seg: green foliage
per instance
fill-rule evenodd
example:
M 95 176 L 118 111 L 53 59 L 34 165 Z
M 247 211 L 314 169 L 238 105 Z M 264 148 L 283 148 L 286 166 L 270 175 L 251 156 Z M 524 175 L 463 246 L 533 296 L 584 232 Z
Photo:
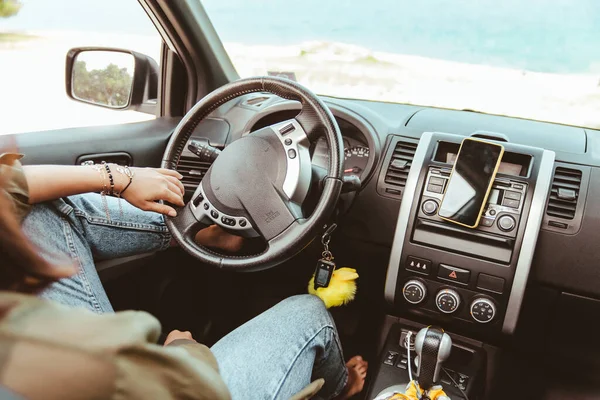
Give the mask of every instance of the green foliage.
M 132 75 L 128 73 L 127 68 L 120 68 L 116 65 L 111 63 L 104 69 L 96 69 L 88 71 L 85 61 L 76 61 L 74 64 L 73 77 L 73 95 L 79 99 L 112 107 L 121 108 L 128 105 L 132 83 Z
M 0 18 L 5 17 L 10 17 L 15 15 L 18 13 L 22 6 L 21 2 L 17 0 L 0 0 Z

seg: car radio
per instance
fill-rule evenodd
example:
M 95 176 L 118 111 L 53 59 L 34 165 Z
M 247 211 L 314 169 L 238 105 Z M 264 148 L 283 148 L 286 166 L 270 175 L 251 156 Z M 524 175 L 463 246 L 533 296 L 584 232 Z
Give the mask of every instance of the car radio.
M 520 219 L 527 191 L 527 183 L 507 178 L 496 177 L 481 219 L 476 230 L 513 238 L 515 238 Z M 451 173 L 451 169 L 440 167 L 430 167 L 425 182 L 418 213 L 419 218 L 445 223 L 443 219 L 437 215 L 442 198 Z

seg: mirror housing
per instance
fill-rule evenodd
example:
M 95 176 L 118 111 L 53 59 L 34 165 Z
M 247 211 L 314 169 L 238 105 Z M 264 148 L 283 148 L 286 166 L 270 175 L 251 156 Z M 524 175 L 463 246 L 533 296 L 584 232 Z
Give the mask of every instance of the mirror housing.
M 150 114 L 156 114 L 157 108 L 159 67 L 155 60 L 143 54 L 128 50 L 102 47 L 82 47 L 69 50 L 66 59 L 66 74 L 65 78 L 67 96 L 76 101 L 115 110 L 134 110 Z M 117 73 L 120 87 L 115 91 L 115 76 L 107 77 L 106 72 Z M 92 80 L 91 84 L 95 86 L 90 94 L 90 81 L 83 89 L 83 80 Z M 108 96 L 103 89 L 109 87 L 111 92 Z

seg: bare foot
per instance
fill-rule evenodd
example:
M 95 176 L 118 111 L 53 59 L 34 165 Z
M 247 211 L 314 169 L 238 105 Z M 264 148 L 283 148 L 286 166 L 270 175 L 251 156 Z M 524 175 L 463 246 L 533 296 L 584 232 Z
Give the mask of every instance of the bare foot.
M 229 233 L 217 225 L 213 225 L 201 230 L 196 234 L 195 239 L 196 243 L 211 248 L 223 250 L 232 253 L 238 252 L 242 247 L 244 238 Z
M 353 356 L 346 364 L 348 372 L 348 380 L 342 394 L 336 399 L 343 400 L 348 399 L 363 390 L 368 367 L 368 362 L 364 361 L 361 356 Z

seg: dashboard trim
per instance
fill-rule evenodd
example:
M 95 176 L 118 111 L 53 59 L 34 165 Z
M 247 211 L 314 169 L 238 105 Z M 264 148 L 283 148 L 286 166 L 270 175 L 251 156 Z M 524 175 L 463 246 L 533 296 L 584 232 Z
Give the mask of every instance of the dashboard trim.
M 415 196 L 419 178 L 431 141 L 433 134 L 430 132 L 424 132 L 421 137 L 416 150 L 407 179 L 401 204 L 393 240 L 393 244 L 387 271 L 385 284 L 384 295 L 387 302 L 393 305 L 395 301 L 395 294 L 401 257 L 413 202 Z
M 526 226 L 519 256 L 516 266 L 515 273 L 502 328 L 502 332 L 509 334 L 514 332 L 518 319 L 538 238 L 542 223 L 549 194 L 554 169 L 555 151 L 544 150 L 542 156 L 536 182 L 529 214 L 526 222 Z

